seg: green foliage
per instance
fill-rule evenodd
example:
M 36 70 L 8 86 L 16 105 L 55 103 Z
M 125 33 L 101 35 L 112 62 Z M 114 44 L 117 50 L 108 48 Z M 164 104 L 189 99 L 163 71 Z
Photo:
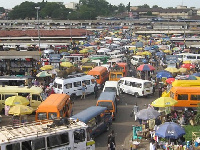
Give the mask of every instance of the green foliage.
M 0 7 L 0 13 L 5 13 L 5 9 L 2 7 Z
M 130 3 L 126 8 L 122 3 L 118 6 L 115 6 L 110 4 L 105 0 L 80 0 L 79 4 L 76 6 L 77 10 L 72 10 L 65 8 L 65 7 L 62 3 L 54 2 L 49 2 L 42 0 L 43 1 L 38 3 L 30 2 L 26 1 L 14 7 L 12 11 L 8 14 L 10 20 L 11 19 L 36 19 L 37 15 L 37 11 L 36 11 L 35 7 L 40 7 L 39 12 L 39 18 L 42 19 L 46 19 L 50 18 L 55 19 L 77 19 L 82 20 L 80 19 L 87 20 L 91 20 L 96 19 L 97 16 L 111 16 L 115 15 L 115 12 L 119 13 L 123 13 L 129 9 L 130 11 Z M 0 10 L 1 12 L 1 8 L 0 6 Z M 71 12 L 71 14 L 68 13 Z
M 195 116 L 195 120 L 196 124 L 200 124 L 200 104 L 198 104 L 197 110 L 197 114 Z
M 137 7 L 139 8 L 150 8 L 150 6 L 146 4 L 139 6 Z
M 200 125 L 196 126 L 186 125 L 187 126 L 183 126 L 185 130 L 186 134 L 184 136 L 186 141 L 188 141 L 192 140 L 192 132 L 200 132 Z

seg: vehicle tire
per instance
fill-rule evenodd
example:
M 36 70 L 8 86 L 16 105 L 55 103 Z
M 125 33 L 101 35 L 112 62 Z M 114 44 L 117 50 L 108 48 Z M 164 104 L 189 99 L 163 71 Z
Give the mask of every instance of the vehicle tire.
M 70 98 L 72 101 L 76 100 L 76 95 L 75 94 L 71 94 Z
M 137 93 L 134 94 L 136 98 L 139 98 L 139 94 Z

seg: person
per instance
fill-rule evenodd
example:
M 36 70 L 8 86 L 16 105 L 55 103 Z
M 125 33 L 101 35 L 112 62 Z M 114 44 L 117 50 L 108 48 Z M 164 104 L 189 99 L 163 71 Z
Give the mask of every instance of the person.
M 82 85 L 82 94 L 81 99 L 83 99 L 84 98 L 85 100 L 85 95 L 86 87 L 84 83 Z
M 155 140 L 153 138 L 150 143 L 150 150 L 156 150 L 155 144 Z
M 5 105 L 5 115 L 8 116 L 8 113 L 10 109 L 10 106 L 9 105 Z
M 114 130 L 113 131 L 112 129 L 111 134 L 108 135 L 108 149 L 111 150 L 115 150 L 116 145 L 115 141 L 115 137 Z
M 136 102 L 133 107 L 133 110 L 132 111 L 135 116 L 135 122 L 137 119 L 136 113 L 139 111 L 139 108 Z
M 97 98 L 98 94 L 98 88 L 97 83 L 95 83 L 94 90 L 95 100 Z

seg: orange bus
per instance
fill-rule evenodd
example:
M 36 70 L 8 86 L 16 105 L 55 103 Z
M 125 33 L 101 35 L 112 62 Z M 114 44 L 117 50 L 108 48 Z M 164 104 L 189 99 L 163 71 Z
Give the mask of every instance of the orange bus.
M 172 87 L 170 91 L 170 97 L 178 101 L 179 102 L 175 104 L 174 107 L 176 107 L 180 109 L 182 109 L 186 107 L 194 107 L 192 108 L 198 107 L 198 103 L 200 103 L 200 87 Z
M 96 79 L 96 81 L 98 85 L 98 87 L 102 87 L 106 80 L 108 80 L 109 74 L 109 73 L 106 67 L 101 66 L 97 66 L 95 67 L 87 73 L 89 74 L 87 75 L 91 75 L 95 77 Z
M 70 99 L 70 96 L 66 94 L 51 94 L 48 98 L 39 105 L 36 111 L 36 118 L 35 116 L 36 121 L 39 120 L 44 120 L 46 119 L 51 120 L 56 119 L 62 117 L 70 117 L 72 113 L 72 103 Z
M 109 75 L 109 81 L 119 81 L 120 79 L 120 78 L 128 76 L 127 75 L 127 63 L 117 63 L 117 65 L 111 68 Z M 116 67 L 117 66 L 119 67 Z
M 118 66 L 123 68 L 122 72 L 123 70 L 123 77 L 126 77 L 127 75 L 127 63 L 116 63 Z

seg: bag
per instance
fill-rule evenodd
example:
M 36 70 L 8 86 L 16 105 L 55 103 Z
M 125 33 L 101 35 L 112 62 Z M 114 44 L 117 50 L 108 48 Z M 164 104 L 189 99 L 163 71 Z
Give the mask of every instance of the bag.
M 131 112 L 130 115 L 130 117 L 133 117 L 133 112 Z

